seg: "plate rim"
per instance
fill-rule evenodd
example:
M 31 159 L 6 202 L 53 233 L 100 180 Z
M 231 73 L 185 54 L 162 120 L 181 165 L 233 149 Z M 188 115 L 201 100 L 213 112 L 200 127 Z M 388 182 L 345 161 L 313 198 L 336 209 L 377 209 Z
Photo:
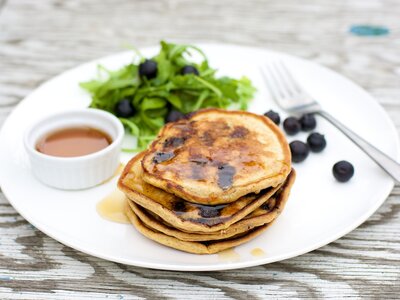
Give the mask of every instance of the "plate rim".
M 18 209 L 18 205 L 9 196 L 7 188 L 4 188 L 2 182 L 2 173 L 0 170 L 0 188 L 6 199 L 23 218 L 42 232 L 58 242 L 71 248 L 89 255 L 110 261 L 127 265 L 160 270 L 201 272 L 199 271 L 216 271 L 238 269 L 257 266 L 271 263 L 295 257 L 310 252 L 328 244 L 344 236 L 358 227 L 374 214 L 387 199 L 394 186 L 394 180 L 383 189 L 378 201 L 359 218 L 352 222 L 351 226 L 347 226 L 337 233 L 301 249 L 277 256 L 273 259 L 263 258 L 241 261 L 229 261 L 218 264 L 190 265 L 186 265 L 145 262 L 138 260 L 116 258 L 111 255 L 104 255 L 96 253 L 79 245 L 74 245 L 67 237 L 62 241 L 54 236 L 52 230 L 47 230 L 46 226 L 39 221 L 27 216 Z M 400 154 L 400 140 L 394 123 L 384 108 L 369 92 L 352 80 L 337 72 L 316 62 L 300 57 L 282 52 L 271 50 L 267 48 L 241 45 L 226 43 L 201 43 L 193 43 L 200 47 L 232 47 L 244 50 L 262 51 L 266 53 L 277 55 L 291 59 L 295 59 L 304 62 L 314 64 L 328 72 L 334 74 L 361 91 L 373 101 L 371 101 L 383 114 L 387 120 L 391 130 L 395 137 L 393 144 L 396 154 L 396 160 L 399 160 Z M 99 61 L 109 59 L 113 57 L 125 55 L 133 51 L 122 51 L 88 61 L 79 64 L 52 77 L 41 84 L 20 101 L 6 118 L 0 131 L 0 141 L 4 133 L 5 129 L 10 117 L 22 108 L 25 101 L 37 92 L 62 76 L 68 73 L 84 66 L 94 64 Z M 144 47 L 138 49 L 142 51 L 152 51 L 160 46 L 156 46 Z

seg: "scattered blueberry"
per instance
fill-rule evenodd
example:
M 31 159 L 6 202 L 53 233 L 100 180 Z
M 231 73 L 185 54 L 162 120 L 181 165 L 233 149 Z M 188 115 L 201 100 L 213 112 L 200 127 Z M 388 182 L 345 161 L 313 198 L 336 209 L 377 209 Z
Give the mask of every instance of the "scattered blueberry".
M 166 123 L 173 122 L 177 121 L 185 117 L 185 115 L 181 112 L 173 109 L 171 110 L 170 110 L 166 118 Z
M 292 117 L 287 117 L 283 123 L 283 127 L 285 131 L 288 135 L 294 135 L 298 133 L 301 129 L 301 125 L 299 121 L 296 118 Z
M 307 143 L 309 146 L 311 151 L 314 152 L 318 153 L 322 151 L 326 146 L 326 141 L 324 135 L 322 135 L 318 133 L 315 132 L 315 133 L 310 134 L 307 139 Z
M 276 112 L 272 110 L 267 111 L 269 112 L 264 113 L 264 116 L 268 117 L 271 120 L 277 125 L 281 124 L 280 123 L 280 115 Z
M 354 168 L 352 164 L 347 161 L 343 161 L 340 161 L 334 164 L 333 169 L 332 169 L 334 177 L 340 182 L 346 182 L 351 179 L 354 174 Z
M 117 103 L 115 107 L 115 111 L 117 116 L 123 118 L 128 118 L 134 115 L 135 114 L 135 110 L 130 100 L 128 99 L 122 99 Z
M 146 77 L 147 79 L 151 79 L 156 77 L 157 75 L 157 64 L 155 61 L 146 59 L 144 62 L 139 65 L 139 75 L 142 77 Z
M 181 73 L 183 75 L 190 74 L 199 75 L 199 73 L 197 69 L 193 66 L 189 65 L 187 65 L 182 68 Z
M 310 131 L 316 128 L 316 120 L 313 114 L 304 114 L 299 120 L 299 121 L 301 124 L 301 129 L 304 131 Z
M 309 153 L 309 149 L 308 145 L 300 141 L 297 140 L 290 143 L 290 148 L 292 156 L 292 161 L 295 162 L 300 162 L 304 161 L 307 157 Z

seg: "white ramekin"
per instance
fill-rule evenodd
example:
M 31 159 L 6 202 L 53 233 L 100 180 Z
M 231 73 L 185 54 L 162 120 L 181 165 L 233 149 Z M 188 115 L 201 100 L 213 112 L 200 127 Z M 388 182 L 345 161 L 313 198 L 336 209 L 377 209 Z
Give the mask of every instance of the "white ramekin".
M 120 121 L 116 117 L 109 113 L 101 110 L 89 109 L 71 110 L 49 116 L 36 123 L 25 132 L 24 141 L 24 145 L 29 157 L 32 170 L 35 176 L 43 183 L 49 186 L 61 189 L 70 190 L 84 189 L 97 185 L 113 176 L 120 162 L 120 155 L 121 145 L 124 133 L 124 129 Z M 94 153 L 77 157 L 59 157 L 43 154 L 36 150 L 36 145 L 39 139 L 50 133 L 60 129 L 80 126 L 87 126 L 98 129 L 108 134 L 112 139 L 112 143 L 104 149 Z

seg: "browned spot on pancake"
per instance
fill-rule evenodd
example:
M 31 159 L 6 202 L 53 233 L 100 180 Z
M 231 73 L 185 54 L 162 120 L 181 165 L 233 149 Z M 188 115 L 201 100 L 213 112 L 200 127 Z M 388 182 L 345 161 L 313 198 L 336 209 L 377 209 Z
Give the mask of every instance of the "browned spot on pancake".
M 176 155 L 172 152 L 156 152 L 153 158 L 153 162 L 156 164 L 169 160 L 175 156 Z
M 210 131 L 205 131 L 201 137 L 200 138 L 201 142 L 205 145 L 209 147 L 211 147 L 213 144 L 215 140 L 215 139 Z
M 164 141 L 163 146 L 164 150 L 166 148 L 175 148 L 180 146 L 183 145 L 186 139 L 185 137 L 170 137 L 172 138 L 168 138 Z
M 188 120 L 180 120 L 179 123 L 175 123 L 173 127 L 176 133 L 175 136 L 177 137 L 188 138 L 196 134 L 196 129 L 194 128 L 192 123 L 195 123 L 193 122 L 188 122 Z
M 260 163 L 256 161 L 245 161 L 243 164 L 246 166 L 250 167 L 257 166 L 261 166 L 261 163 Z
M 213 122 L 213 127 L 217 134 L 226 133 L 230 131 L 230 127 L 229 126 L 224 119 L 218 119 Z
M 231 187 L 233 182 L 234 174 L 235 176 L 236 171 L 234 167 L 228 164 L 219 164 L 218 167 L 218 184 L 221 189 L 225 190 Z
M 211 121 L 206 121 L 196 124 L 196 129 L 198 133 L 198 137 L 197 137 L 202 144 L 208 147 L 215 146 L 215 142 L 222 137 L 228 136 L 231 130 L 227 123 L 222 119 L 219 119 Z
M 244 138 L 247 134 L 248 136 L 249 131 L 248 129 L 242 126 L 235 126 L 233 131 L 230 136 L 233 138 Z

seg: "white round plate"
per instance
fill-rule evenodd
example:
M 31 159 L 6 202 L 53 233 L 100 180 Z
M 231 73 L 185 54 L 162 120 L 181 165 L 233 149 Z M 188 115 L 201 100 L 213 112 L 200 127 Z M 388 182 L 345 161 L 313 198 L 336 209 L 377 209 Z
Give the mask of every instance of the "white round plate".
M 160 269 L 190 271 L 219 270 L 248 267 L 290 258 L 313 250 L 337 239 L 354 229 L 372 215 L 388 196 L 393 186 L 393 181 L 362 152 L 331 125 L 322 119 L 318 119 L 317 131 L 326 135 L 327 147 L 321 154 L 311 154 L 305 162 L 293 165 L 297 171 L 297 179 L 286 208 L 274 224 L 265 232 L 254 240 L 235 248 L 236 256 L 224 260 L 220 255 L 193 255 L 162 246 L 142 236 L 131 225 L 114 223 L 101 218 L 96 211 L 96 204 L 116 188 L 116 179 L 97 187 L 81 191 L 63 191 L 47 187 L 33 178 L 23 146 L 23 132 L 38 118 L 61 110 L 88 107 L 91 98 L 78 86 L 78 82 L 89 80 L 96 76 L 96 68 L 99 63 L 113 70 L 132 61 L 133 52 L 125 52 L 91 62 L 68 71 L 45 83 L 20 103 L 5 122 L 0 134 L 0 178 L 1 188 L 12 205 L 26 220 L 51 237 L 64 244 L 91 255 L 117 262 L 137 266 Z M 348 126 L 392 157 L 398 158 L 399 144 L 395 127 L 385 112 L 371 96 L 355 84 L 338 74 L 314 63 L 286 55 L 259 49 L 229 45 L 204 44 L 199 46 L 207 53 L 211 66 L 219 68 L 219 74 L 237 77 L 248 76 L 259 90 L 250 107 L 251 112 L 262 113 L 272 108 L 279 111 L 270 98 L 259 70 L 260 65 L 276 58 L 284 60 L 305 89 L 322 104 L 324 108 Z M 343 159 L 352 162 L 355 168 L 355 175 L 350 182 L 342 184 L 335 181 L 331 170 L 334 163 Z M 155 55 L 158 46 L 141 51 L 147 56 Z M 264 252 L 264 256 L 253 256 L 250 251 L 260 247 Z M 305 141 L 307 134 L 301 133 L 293 138 Z M 130 158 L 124 155 L 122 160 L 126 161 Z M 286 116 L 281 111 L 281 119 Z

